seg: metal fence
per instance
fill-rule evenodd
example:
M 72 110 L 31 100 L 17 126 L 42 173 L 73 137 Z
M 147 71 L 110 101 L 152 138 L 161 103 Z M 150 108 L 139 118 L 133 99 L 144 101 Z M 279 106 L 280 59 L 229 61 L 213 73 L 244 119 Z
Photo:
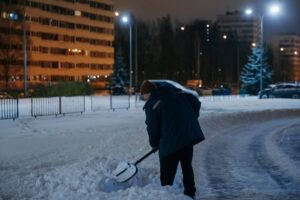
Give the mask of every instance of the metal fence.
M 56 115 L 56 116 L 60 114 L 60 97 L 44 97 L 42 98 L 31 98 L 31 116 L 35 117 L 40 116 Z
M 19 117 L 18 99 L 0 99 L 0 120 L 7 119 L 15 119 Z
M 117 109 L 129 109 L 131 105 L 130 104 L 130 97 L 133 97 L 129 95 L 111 95 L 109 96 L 91 96 L 91 110 L 94 111 L 107 110 L 111 110 L 115 111 Z
M 140 94 L 135 95 L 109 96 L 91 96 L 83 97 L 85 96 L 63 97 L 36 98 L 17 100 L 19 99 L 0 99 L 0 120 L 7 119 L 15 119 L 21 116 L 26 116 L 30 115 L 34 117 L 43 116 L 56 115 L 64 115 L 70 113 L 82 113 L 91 111 L 112 110 L 114 111 L 118 109 L 140 109 L 144 106 L 145 102 L 140 99 Z M 200 101 L 232 101 L 244 98 L 248 95 L 228 95 L 226 96 L 204 96 L 199 98 Z
M 74 97 L 60 97 L 60 105 L 61 111 L 60 109 L 60 114 L 77 113 L 81 113 L 85 112 L 85 97 L 83 96 L 76 96 Z
M 85 112 L 85 97 L 81 96 L 76 96 L 78 97 L 58 97 L 38 98 L 32 98 L 31 101 L 31 116 L 35 117 L 40 116 L 57 115 L 55 116 L 62 114 L 64 115 L 70 113 L 81 113 Z
M 113 111 L 117 109 L 127 109 L 127 110 L 129 109 L 131 105 L 130 104 L 130 97 L 132 96 L 128 95 L 112 95 L 110 96 L 111 108 Z
M 111 99 L 110 101 L 111 97 L 109 96 L 93 96 L 89 97 L 91 98 L 91 111 L 97 111 L 106 110 L 110 110 L 112 106 L 111 103 Z

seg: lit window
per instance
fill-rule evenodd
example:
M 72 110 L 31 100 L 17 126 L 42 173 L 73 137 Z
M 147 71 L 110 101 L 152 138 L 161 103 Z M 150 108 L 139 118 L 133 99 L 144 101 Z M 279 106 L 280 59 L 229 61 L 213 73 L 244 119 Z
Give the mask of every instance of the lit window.
M 81 16 L 81 11 L 77 11 L 77 9 L 74 13 L 75 16 Z
M 9 17 L 8 13 L 4 12 L 2 14 L 1 12 L 1 17 L 5 19 L 7 19 Z

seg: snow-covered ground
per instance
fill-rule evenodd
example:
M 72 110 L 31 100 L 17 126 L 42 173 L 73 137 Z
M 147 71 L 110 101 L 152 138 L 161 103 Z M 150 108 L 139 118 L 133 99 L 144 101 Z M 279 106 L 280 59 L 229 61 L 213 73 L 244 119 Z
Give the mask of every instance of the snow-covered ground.
M 134 162 L 150 150 L 145 125 L 145 116 L 142 110 L 143 102 L 131 103 L 130 110 L 122 109 L 114 111 L 103 109 L 93 112 L 91 107 L 96 105 L 97 100 L 91 101 L 86 96 L 86 112 L 82 114 L 72 114 L 58 117 L 52 116 L 34 118 L 30 117 L 30 100 L 20 100 L 20 118 L 15 120 L 0 120 L 0 199 L 97 199 L 101 200 L 110 199 L 146 200 L 169 199 L 180 200 L 189 198 L 183 195 L 183 187 L 181 181 L 182 176 L 180 166 L 173 186 L 161 187 L 159 180 L 159 162 L 157 153 L 149 157 L 138 165 L 139 172 L 133 179 L 123 184 L 117 183 L 111 179 L 110 173 L 122 161 Z M 300 101 L 292 99 L 277 99 L 259 100 L 255 97 L 207 97 L 201 99 L 202 105 L 199 120 L 207 139 L 195 147 L 194 162 L 193 162 L 197 187 L 197 199 L 300 199 L 300 155 Z M 98 99 L 104 103 L 108 106 L 107 99 Z

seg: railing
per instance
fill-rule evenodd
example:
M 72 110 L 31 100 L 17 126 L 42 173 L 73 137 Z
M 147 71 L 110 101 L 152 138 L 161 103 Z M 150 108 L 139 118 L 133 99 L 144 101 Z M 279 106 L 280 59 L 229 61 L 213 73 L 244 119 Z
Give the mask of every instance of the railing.
M 97 111 L 106 110 L 110 110 L 112 106 L 111 104 L 110 97 L 111 96 L 93 96 L 89 97 L 91 98 L 91 111 Z
M 73 113 L 81 113 L 85 112 L 85 97 L 83 96 L 76 96 L 74 97 L 60 97 L 61 100 L 60 105 L 60 114 L 64 114 Z
M 128 95 L 111 95 L 109 96 L 91 96 L 91 110 L 94 111 L 107 110 L 111 110 L 115 111 L 117 109 L 127 109 L 127 111 L 130 107 L 130 96 Z
M 32 117 L 55 115 L 64 115 L 70 113 L 81 113 L 93 111 L 105 111 L 121 109 L 140 109 L 144 106 L 145 102 L 141 100 L 139 95 L 125 95 L 121 96 L 93 96 L 57 97 L 40 98 L 22 99 L 0 99 L 0 120 L 7 119 L 15 119 L 21 116 L 34 116 Z M 241 99 L 248 95 L 229 95 L 223 96 L 203 96 L 198 99 L 203 102 L 214 101 L 233 101 Z M 253 98 L 257 98 L 254 95 Z
M 40 116 L 57 115 L 55 116 L 62 114 L 64 115 L 70 113 L 81 113 L 85 112 L 85 97 L 81 96 L 76 96 L 78 97 L 57 97 L 37 98 L 32 98 L 31 101 L 31 116 L 35 117 Z
M 56 116 L 60 114 L 60 97 L 44 97 L 42 98 L 31 98 L 31 116 L 35 117 L 40 116 L 56 115 Z
M 128 95 L 111 95 L 110 97 L 111 107 L 111 108 L 114 112 L 117 109 L 127 109 L 127 110 L 129 109 L 131 105 L 130 104 L 130 97 L 132 96 Z
M 0 120 L 7 119 L 13 119 L 13 120 L 19 117 L 18 100 L 19 99 L 0 99 Z

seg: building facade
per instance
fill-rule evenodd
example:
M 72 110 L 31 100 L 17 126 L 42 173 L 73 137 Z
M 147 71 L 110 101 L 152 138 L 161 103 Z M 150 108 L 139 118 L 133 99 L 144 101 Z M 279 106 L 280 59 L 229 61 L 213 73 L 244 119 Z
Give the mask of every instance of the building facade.
M 217 26 L 220 33 L 226 37 L 229 34 L 234 34 L 237 38 L 239 42 L 253 44 L 259 44 L 260 38 L 261 27 L 260 26 L 260 20 L 259 16 L 247 16 L 244 14 L 238 11 L 233 11 L 235 12 L 227 12 L 226 14 L 218 15 L 217 16 Z
M 300 35 L 294 34 L 280 34 L 274 38 L 273 45 L 274 58 L 275 70 L 276 81 L 295 81 L 300 82 Z
M 0 28 L 2 35 L 0 39 L 0 47 L 1 51 L 0 64 L 3 70 L 0 71 L 1 90 L 6 87 L 10 89 L 17 89 L 21 90 L 27 86 L 29 90 L 38 84 L 52 84 L 64 81 L 72 81 L 89 82 L 94 89 L 104 89 L 112 72 L 114 63 L 114 9 L 112 0 L 49 0 L 45 1 L 41 0 L 4 0 L 5 3 L 1 3 Z M 11 45 L 5 43 L 10 40 Z

